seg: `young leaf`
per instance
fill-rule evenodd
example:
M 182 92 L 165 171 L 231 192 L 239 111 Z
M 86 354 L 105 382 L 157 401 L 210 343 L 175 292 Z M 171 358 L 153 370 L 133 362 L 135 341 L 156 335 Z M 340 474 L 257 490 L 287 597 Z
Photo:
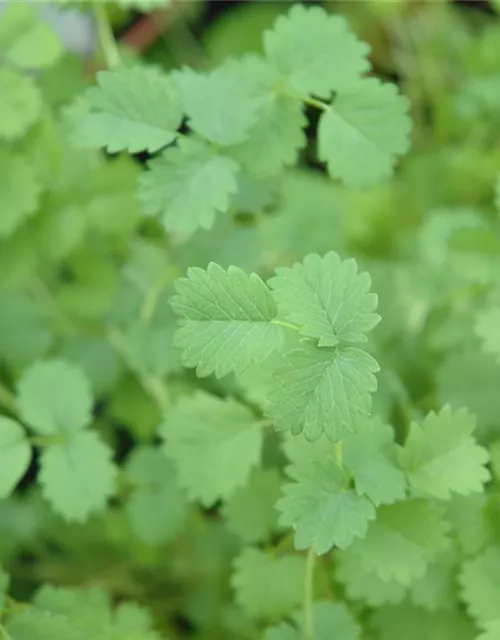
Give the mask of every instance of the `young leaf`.
M 498 603 L 500 599 L 500 550 L 496 547 L 489 547 L 485 552 L 475 558 L 464 563 L 459 578 L 461 589 L 461 597 L 467 607 L 469 614 L 481 625 L 488 624 L 498 618 Z
M 351 551 L 358 555 L 366 570 L 370 573 L 374 572 L 383 580 L 396 580 L 403 585 L 408 585 L 414 580 L 424 575 L 430 559 L 437 553 L 446 548 L 448 541 L 447 537 L 448 527 L 440 510 L 423 500 L 414 499 L 388 506 L 383 506 L 377 511 L 377 520 L 370 524 L 365 539 L 355 541 Z
M 30 463 L 31 457 L 31 447 L 27 439 L 23 427 L 17 422 L 6 417 L 0 416 L 0 498 L 4 498 L 10 495 L 19 481 L 26 471 Z
M 357 495 L 355 491 L 348 488 L 347 477 L 345 473 L 332 458 L 327 458 L 320 462 L 315 462 L 297 470 L 294 475 L 297 479 L 295 483 L 286 485 L 283 490 L 284 496 L 278 502 L 276 506 L 281 513 L 280 524 L 293 527 L 295 531 L 295 548 L 302 549 L 312 547 L 318 555 L 326 553 L 334 546 L 343 549 L 352 544 L 355 538 L 362 537 L 366 534 L 369 520 L 375 519 L 375 510 L 369 499 Z
M 177 94 L 168 77 L 157 69 L 137 66 L 132 68 L 120 67 L 98 73 L 97 78 L 98 86 L 90 88 L 87 92 L 88 109 L 76 122 L 75 137 L 79 144 L 85 147 L 104 147 L 111 153 L 123 150 L 133 153 L 142 151 L 155 152 L 175 140 L 182 118 L 182 112 Z
M 261 428 L 247 408 L 229 399 L 224 401 L 200 391 L 194 395 L 183 399 L 167 413 L 166 419 L 160 428 L 160 434 L 165 440 L 164 451 L 168 458 L 174 461 L 178 471 L 178 483 L 185 488 L 192 500 L 199 500 L 205 507 L 210 507 L 219 499 L 227 499 L 241 486 L 246 482 L 253 468 L 260 460 L 263 435 Z
M 274 291 L 274 296 L 279 308 L 290 322 L 299 325 L 301 335 L 318 340 L 319 346 L 336 347 L 342 342 L 356 343 L 367 341 L 366 334 L 374 328 L 381 318 L 375 312 L 377 305 L 377 296 L 369 292 L 371 284 L 370 276 L 366 273 L 358 274 L 355 260 L 342 261 L 335 252 L 329 252 L 323 258 L 314 253 L 307 256 L 302 263 L 296 263 L 290 268 L 276 268 L 276 277 L 271 278 L 268 284 Z
M 0 139 L 12 140 L 21 136 L 35 123 L 41 114 L 42 100 L 41 94 L 33 79 L 25 76 L 3 65 L 0 69 L 0 94 L 3 98 L 0 102 Z
M 399 95 L 394 85 L 381 83 L 376 79 L 370 78 L 359 82 L 337 95 L 333 105 L 321 116 L 318 132 L 319 158 L 327 163 L 329 172 L 332 177 L 341 179 L 348 188 L 369 188 L 392 175 L 396 157 L 406 152 L 408 148 L 411 123 L 407 113 L 410 104 L 405 97 Z
M 126 511 L 132 527 L 137 536 L 148 544 L 153 545 L 172 540 L 180 533 L 185 523 L 187 512 L 187 503 L 183 494 L 177 486 L 175 471 L 159 449 L 150 446 L 136 447 L 127 461 L 125 470 L 134 488 L 126 506 Z
M 366 58 L 369 48 L 352 34 L 346 22 L 342 17 L 330 15 L 321 7 L 305 7 L 301 5 L 294 5 L 287 15 L 278 18 L 273 29 L 264 33 L 264 45 L 266 54 L 270 63 L 288 83 L 291 90 L 305 95 L 312 94 L 324 97 L 349 85 L 363 73 L 369 70 L 370 65 Z
M 280 347 L 282 336 L 281 326 L 273 323 L 277 312 L 273 297 L 264 282 L 255 273 L 249 276 L 233 265 L 226 271 L 217 264 L 210 263 L 206 269 L 189 268 L 187 277 L 176 281 L 177 294 L 172 300 L 172 305 L 176 313 L 183 318 L 183 325 L 177 332 L 174 344 L 182 349 L 182 364 L 188 367 L 196 367 L 197 375 L 203 377 L 214 373 L 216 377 L 221 377 L 232 371 L 239 373 L 245 370 L 252 362 L 264 360 L 273 350 Z
M 91 513 L 103 510 L 109 498 L 114 494 L 117 472 L 112 460 L 112 450 L 100 440 L 96 433 L 90 431 L 78 432 L 67 432 L 64 442 L 47 447 L 42 453 L 39 477 L 43 495 L 55 510 L 67 521 L 84 522 Z
M 167 231 L 185 236 L 191 235 L 197 228 L 210 229 L 214 223 L 216 212 L 227 212 L 230 202 L 230 196 L 237 191 L 236 176 L 239 170 L 238 165 L 232 160 L 218 154 L 206 144 L 190 139 L 181 139 L 176 147 L 168 148 L 161 156 L 149 162 L 149 169 L 140 176 L 138 197 L 144 212 L 149 215 L 159 215 Z
M 301 348 L 288 352 L 283 358 L 284 364 L 274 374 L 275 384 L 269 396 L 270 403 L 266 411 L 268 417 L 275 421 L 275 428 L 279 431 L 289 430 L 295 435 L 303 433 L 307 440 L 314 441 L 324 432 L 331 441 L 340 440 L 347 432 L 355 432 L 361 419 L 370 413 L 371 395 L 378 387 L 374 373 L 380 370 L 375 360 L 365 352 L 355 348 L 331 349 L 322 349 L 306 342 Z
M 34 170 L 22 157 L 14 154 L 5 149 L 0 149 L 0 170 L 2 177 L 0 184 L 0 210 L 2 214 L 0 218 L 0 239 L 9 236 L 22 225 L 25 220 L 36 212 L 42 187 Z
M 466 496 L 467 494 L 483 492 L 483 486 L 491 477 L 486 465 L 490 459 L 487 450 L 476 444 L 472 434 L 476 426 L 475 418 L 465 408 L 454 412 L 447 406 L 437 414 L 432 412 L 427 415 L 421 426 L 416 423 L 411 424 L 410 432 L 400 456 L 400 460 L 408 475 L 410 485 L 417 490 L 441 499 L 449 499 L 452 491 Z
M 251 617 L 269 619 L 279 618 L 291 613 L 298 607 L 302 599 L 302 584 L 305 571 L 305 559 L 300 557 L 288 556 L 273 558 L 261 550 L 247 547 L 236 560 L 232 583 L 236 593 L 236 600 L 240 605 Z
M 376 506 L 393 503 L 399 500 L 404 499 L 406 484 L 404 475 L 397 462 L 397 447 L 394 442 L 394 433 L 393 428 L 376 419 L 361 422 L 357 433 L 347 435 L 343 442 L 343 458 L 345 467 L 352 473 L 357 493 L 361 495 L 366 495 Z
M 92 418 L 92 398 L 88 381 L 79 368 L 61 360 L 38 361 L 25 371 L 18 385 L 18 403 L 21 419 L 38 433 L 46 435 L 76 431 L 82 429 L 89 424 Z

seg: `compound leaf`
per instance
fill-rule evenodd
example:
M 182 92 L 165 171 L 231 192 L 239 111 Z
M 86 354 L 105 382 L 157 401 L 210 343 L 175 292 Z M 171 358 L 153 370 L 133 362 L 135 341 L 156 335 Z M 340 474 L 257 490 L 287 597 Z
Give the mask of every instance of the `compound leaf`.
M 0 416 L 0 498 L 4 498 L 10 495 L 17 484 L 28 468 L 31 458 L 31 447 L 27 439 L 23 427 L 17 422 L 6 417 Z
M 345 473 L 331 457 L 321 461 L 317 461 L 295 470 L 293 475 L 297 480 L 292 484 L 285 485 L 283 490 L 284 496 L 278 502 L 276 506 L 281 513 L 280 524 L 293 527 L 295 531 L 295 545 L 297 549 L 313 548 L 318 555 L 325 553 L 335 546 L 342 549 L 347 548 L 358 537 L 363 537 L 366 533 L 369 520 L 375 519 L 375 509 L 369 500 L 348 488 L 347 477 Z
M 490 459 L 486 449 L 476 444 L 472 434 L 476 426 L 475 418 L 465 408 L 455 412 L 447 405 L 437 414 L 432 412 L 427 415 L 421 426 L 416 423 L 411 424 L 410 432 L 400 456 L 400 460 L 408 475 L 410 485 L 417 490 L 441 499 L 450 499 L 452 491 L 464 495 L 482 492 L 483 486 L 491 477 L 486 465 Z
M 210 507 L 219 499 L 227 499 L 241 486 L 247 481 L 252 470 L 260 460 L 262 441 L 262 429 L 247 408 L 230 399 L 222 400 L 201 391 L 183 399 L 167 413 L 166 419 L 160 428 L 160 434 L 165 440 L 164 451 L 168 458 L 174 460 L 178 473 L 178 482 L 187 492 L 191 499 L 198 500 L 205 506 Z
M 319 346 L 336 346 L 341 342 L 353 343 L 366 341 L 366 334 L 374 328 L 381 318 L 374 312 L 377 306 L 377 296 L 369 292 L 371 284 L 370 276 L 366 273 L 358 274 L 357 264 L 353 258 L 343 262 L 335 252 L 330 252 L 322 257 L 316 254 L 309 254 L 302 263 L 296 263 L 290 268 L 276 268 L 276 277 L 269 279 L 269 285 L 274 291 L 274 296 L 279 308 L 286 316 L 289 321 L 300 326 L 300 334 L 318 340 Z
M 371 395 L 377 388 L 375 373 L 379 368 L 375 360 L 365 352 L 355 348 L 331 349 L 322 349 L 306 342 L 301 348 L 286 353 L 283 358 L 284 364 L 274 374 L 274 385 L 269 396 L 270 403 L 266 410 L 267 414 L 275 423 L 277 431 L 290 430 L 294 436 L 302 432 L 308 441 L 316 440 L 324 432 L 330 440 L 337 441 L 347 433 L 356 431 L 360 419 L 369 414 L 371 405 Z
M 323 8 L 317 7 L 306 8 L 302 5 L 295 5 L 287 15 L 278 18 L 273 29 L 265 33 L 264 38 L 265 52 L 270 63 L 288 83 L 291 90 L 304 94 L 314 94 L 324 97 L 329 97 L 332 91 L 338 91 L 359 78 L 361 74 L 369 70 L 370 65 L 366 58 L 369 50 L 368 46 L 356 38 L 349 29 L 348 25 L 342 17 L 329 15 Z
M 86 95 L 88 108 L 77 120 L 75 137 L 79 144 L 86 147 L 104 147 L 111 153 L 123 150 L 135 153 L 142 151 L 155 152 L 173 141 L 182 119 L 182 112 L 177 94 L 168 77 L 155 68 L 139 67 L 118 67 L 113 69 L 99 72 L 97 76 L 98 86 L 88 89 Z
M 21 418 L 38 433 L 45 435 L 70 432 L 80 430 L 90 423 L 92 416 L 92 399 L 89 382 L 80 368 L 61 360 L 49 360 L 33 363 L 24 373 L 18 384 L 18 396 L 17 400 Z
M 349 188 L 369 188 L 392 175 L 396 157 L 406 152 L 408 148 L 411 122 L 407 114 L 409 103 L 405 97 L 399 95 L 394 85 L 381 83 L 376 79 L 370 78 L 359 82 L 349 89 L 338 94 L 333 105 L 321 115 L 318 132 L 319 158 L 326 162 L 330 176 L 341 179 Z
M 176 281 L 177 294 L 171 302 L 175 312 L 183 318 L 183 326 L 177 331 L 174 344 L 182 349 L 182 363 L 188 367 L 196 367 L 197 375 L 203 377 L 214 373 L 216 377 L 221 377 L 231 371 L 239 373 L 246 369 L 252 362 L 264 360 L 273 350 L 280 347 L 282 334 L 280 326 L 273 323 L 277 311 L 272 295 L 263 281 L 255 274 L 248 275 L 236 267 L 230 266 L 227 271 L 215 263 L 210 263 L 206 270 L 190 267 L 187 277 Z

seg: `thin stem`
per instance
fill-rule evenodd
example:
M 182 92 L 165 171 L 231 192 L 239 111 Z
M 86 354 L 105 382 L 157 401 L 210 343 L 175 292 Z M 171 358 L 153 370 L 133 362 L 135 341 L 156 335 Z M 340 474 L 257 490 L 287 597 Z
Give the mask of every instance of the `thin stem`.
M 304 103 L 314 107 L 322 111 L 327 111 L 331 109 L 330 105 L 322 101 L 312 98 L 308 96 L 309 97 L 301 97 L 301 98 Z
M 105 3 L 99 0 L 95 0 L 94 5 L 94 14 L 97 25 L 100 46 L 106 62 L 107 67 L 110 68 L 117 66 L 121 61 L 120 53 L 114 36 L 106 9 Z
M 14 394 L 2 384 L 0 382 L 0 405 L 7 409 L 7 410 L 13 414 L 17 414 L 16 398 Z
M 275 324 L 296 331 L 300 331 L 300 327 L 291 323 L 284 321 L 276 319 L 272 319 L 274 320 L 271 320 L 271 324 Z
M 304 608 L 304 632 L 306 638 L 313 638 L 314 634 L 313 615 L 313 590 L 314 568 L 316 554 L 311 546 L 307 556 L 305 576 L 304 589 L 304 600 L 303 604 Z

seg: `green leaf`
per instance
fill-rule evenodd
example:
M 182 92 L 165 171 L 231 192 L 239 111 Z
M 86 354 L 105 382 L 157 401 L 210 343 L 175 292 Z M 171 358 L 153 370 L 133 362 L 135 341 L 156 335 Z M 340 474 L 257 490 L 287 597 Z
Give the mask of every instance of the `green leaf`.
M 246 483 L 253 468 L 259 463 L 263 438 L 262 429 L 248 409 L 230 399 L 222 400 L 201 391 L 183 399 L 167 413 L 166 419 L 160 428 L 160 434 L 165 440 L 164 451 L 168 458 L 173 460 L 177 468 L 179 485 L 185 488 L 192 500 L 199 500 L 204 506 L 211 507 L 219 498 L 228 499 L 236 489 Z
M 479 624 L 483 625 L 495 621 L 498 617 L 498 603 L 500 599 L 500 550 L 496 547 L 490 547 L 475 558 L 464 563 L 459 578 L 461 589 L 461 598 L 465 603 L 469 613 Z
M 449 499 L 452 492 L 466 495 L 483 492 L 483 486 L 491 477 L 486 465 L 490 459 L 486 449 L 476 444 L 472 435 L 476 426 L 475 419 L 465 408 L 454 413 L 450 407 L 446 406 L 437 414 L 432 412 L 427 415 L 421 426 L 412 422 L 409 435 L 399 458 L 408 475 L 410 486 L 419 491 L 441 499 Z
M 76 431 L 82 429 L 89 424 L 92 418 L 92 398 L 88 381 L 82 372 L 80 368 L 61 360 L 48 360 L 33 363 L 24 373 L 18 384 L 18 403 L 21 419 L 28 424 L 38 433 L 46 435 Z
M 296 479 L 295 483 L 286 485 L 283 490 L 284 496 L 278 502 L 276 506 L 281 513 L 280 524 L 295 528 L 295 548 L 302 549 L 312 547 L 318 555 L 326 553 L 334 546 L 344 549 L 351 545 L 356 537 L 363 537 L 366 533 L 369 520 L 375 519 L 375 509 L 368 499 L 358 495 L 348 487 L 347 475 L 331 457 L 320 461 L 314 462 L 294 470 L 293 475 Z
M 257 92 L 257 85 L 255 81 L 255 66 L 251 60 L 232 60 L 210 72 L 202 74 L 186 68 L 174 75 L 174 82 L 179 92 L 184 110 L 188 116 L 188 124 L 191 129 L 213 143 L 223 146 L 238 144 L 248 139 L 250 129 L 258 119 L 261 100 Z
M 447 610 L 452 610 L 456 607 L 457 591 L 457 554 L 453 548 L 446 550 L 441 554 L 431 563 L 423 577 L 416 580 L 410 585 L 410 598 L 415 605 L 430 611 Z
M 3 65 L 0 69 L 0 93 L 2 97 L 0 104 L 0 139 L 12 140 L 25 134 L 29 128 L 37 121 L 41 114 L 42 108 L 42 101 L 41 94 L 33 79 L 25 76 Z
M 172 142 L 176 137 L 182 118 L 182 112 L 177 94 L 168 77 L 155 68 L 137 67 L 121 67 L 99 72 L 97 76 L 98 86 L 90 88 L 87 92 L 88 110 L 76 121 L 75 137 L 79 144 L 86 147 L 104 147 L 111 153 L 123 150 L 133 153 L 143 151 L 154 152 Z
M 0 48 L 3 60 L 13 66 L 31 70 L 36 69 L 45 69 L 53 65 L 61 55 L 63 51 L 61 41 L 52 26 L 47 22 L 42 20 L 34 6 L 24 2 L 9 4 L 2 13 L 2 19 L 0 23 Z
M 446 504 L 447 516 L 459 545 L 461 552 L 466 556 L 477 555 L 489 545 L 494 543 L 496 536 L 494 525 L 487 510 L 487 496 L 483 494 L 473 494 L 469 496 L 461 496 L 455 493 L 451 500 Z
M 275 422 L 275 428 L 279 431 L 289 430 L 295 435 L 303 433 L 307 440 L 312 441 L 320 437 L 323 432 L 333 441 L 337 441 L 348 432 L 354 432 L 362 418 L 370 413 L 371 395 L 377 388 L 376 378 L 373 374 L 380 369 L 374 359 L 365 352 L 355 348 L 331 349 L 321 349 L 305 342 L 301 348 L 288 352 L 283 359 L 283 365 L 274 373 L 275 384 L 269 396 L 270 403 L 265 413 Z
M 230 266 L 227 271 L 218 265 L 210 262 L 206 270 L 190 267 L 187 277 L 176 281 L 177 295 L 171 300 L 174 311 L 183 318 L 183 325 L 177 332 L 174 344 L 182 350 L 182 362 L 184 366 L 195 367 L 198 377 L 204 377 L 214 373 L 216 377 L 222 377 L 231 371 L 242 372 L 253 362 L 263 360 L 275 349 L 280 348 L 282 337 L 281 326 L 272 323 L 276 316 L 276 308 L 272 295 L 263 281 L 255 273 L 249 276 L 236 267 Z
M 125 468 L 127 475 L 134 487 L 131 495 L 126 504 L 126 511 L 133 530 L 138 537 L 148 544 L 154 545 L 170 541 L 180 533 L 185 523 L 187 512 L 187 503 L 183 494 L 177 486 L 176 475 L 174 470 L 160 450 L 151 446 L 135 447 L 127 462 Z
M 296 4 L 287 15 L 278 18 L 273 29 L 264 34 L 264 45 L 268 60 L 287 82 L 291 90 L 304 94 L 314 94 L 324 97 L 329 97 L 332 91 L 338 91 L 349 85 L 363 73 L 369 70 L 370 65 L 366 58 L 369 49 L 365 43 L 359 41 L 351 32 L 343 17 L 330 15 L 321 7 L 306 7 Z
M 152 375 L 161 378 L 167 374 L 180 368 L 178 353 L 172 346 L 175 329 L 174 323 L 164 326 L 154 327 L 138 322 L 131 325 L 124 334 L 124 341 L 125 355 L 130 366 L 133 370 L 144 376 Z
M 22 426 L 17 422 L 6 417 L 0 416 L 0 498 L 4 498 L 10 495 L 19 481 L 27 470 L 31 460 L 31 447 Z
M 88 640 L 89 636 L 89 630 L 81 627 L 82 625 L 69 620 L 66 616 L 59 615 L 55 615 L 49 612 L 40 610 L 33 608 L 28 608 L 13 616 L 6 625 L 6 631 L 12 639 L 19 640 L 57 640 Z M 104 640 L 104 638 L 94 637 L 95 640 Z
M 276 469 L 256 469 L 245 486 L 237 489 L 222 508 L 222 513 L 226 520 L 228 529 L 244 542 L 249 544 L 253 543 L 264 542 L 269 539 L 271 533 L 278 529 L 278 512 L 275 505 L 280 496 L 282 480 Z
M 115 0 L 115 3 L 122 7 L 135 9 L 135 10 L 143 12 L 149 12 L 156 8 L 163 8 L 168 7 L 172 0 Z
M 88 379 L 95 394 L 101 395 L 112 390 L 118 382 L 121 371 L 121 364 L 113 346 L 105 339 L 84 334 L 75 334 L 68 339 L 61 353 L 66 360 L 81 368 Z
M 42 452 L 39 479 L 43 495 L 55 511 L 68 521 L 83 522 L 94 512 L 99 512 L 105 509 L 108 499 L 115 493 L 116 469 L 112 461 L 113 451 L 101 441 L 96 433 L 89 431 L 82 432 L 68 432 L 63 443 L 50 445 Z
M 478 636 L 476 640 L 500 640 L 500 618 L 484 625 L 486 630 Z
M 388 506 L 383 506 L 377 511 L 377 520 L 370 524 L 365 538 L 355 541 L 351 552 L 358 554 L 367 572 L 374 572 L 383 580 L 396 580 L 403 585 L 408 585 L 414 580 L 425 575 L 429 560 L 448 545 L 447 533 L 449 527 L 438 508 L 423 500 L 414 499 Z
M 500 308 L 495 307 L 484 311 L 478 315 L 475 327 L 475 334 L 482 340 L 484 351 L 494 356 L 500 361 L 500 339 L 498 333 L 498 328 L 500 321 Z
M 237 191 L 236 177 L 239 169 L 237 164 L 231 159 L 219 155 L 204 143 L 190 139 L 181 139 L 176 147 L 168 148 L 162 155 L 149 163 L 149 169 L 140 176 L 138 197 L 144 212 L 149 215 L 159 215 L 167 231 L 189 237 L 197 228 L 210 229 L 214 223 L 216 212 L 227 212 L 230 204 L 230 196 Z
M 369 78 L 338 94 L 333 104 L 321 117 L 318 130 L 319 158 L 327 163 L 329 172 L 332 177 L 341 179 L 348 188 L 369 188 L 388 178 L 392 175 L 396 157 L 408 151 L 411 123 L 407 113 L 410 104 L 405 97 L 399 95 L 395 86 L 391 84 L 383 84 L 374 78 Z
M 235 571 L 232 578 L 232 584 L 236 594 L 236 600 L 246 613 L 253 618 L 273 619 L 282 617 L 291 613 L 298 607 L 302 600 L 302 587 L 305 571 L 305 557 L 285 556 L 274 558 L 262 551 L 254 548 L 246 548 L 235 560 Z
M 343 602 L 315 602 L 312 608 L 311 616 L 313 624 L 313 631 L 312 636 L 308 631 L 306 636 L 312 640 L 347 640 L 359 640 L 361 632 L 360 628 L 352 614 Z M 295 616 L 298 627 L 297 629 L 287 624 L 282 624 L 278 627 L 274 627 L 266 630 L 265 640 L 302 640 L 305 636 L 303 615 Z
M 73 620 L 90 620 L 96 631 L 111 623 L 110 600 L 109 596 L 103 588 L 98 586 L 90 587 L 55 587 L 46 583 L 36 591 L 33 597 L 33 604 L 38 608 L 56 615 L 63 615 Z
M 379 419 L 361 421 L 357 434 L 348 434 L 343 442 L 343 458 L 345 467 L 352 473 L 357 493 L 361 495 L 366 495 L 376 506 L 393 503 L 404 498 L 406 486 L 405 477 L 397 462 L 397 447 L 394 442 L 394 432 L 391 426 L 383 424 Z
M 0 238 L 9 236 L 36 212 L 39 203 L 40 193 L 42 187 L 34 170 L 23 158 L 5 149 L 0 149 L 0 170 L 2 177 L 0 184 L 0 210 L 3 214 L 0 218 Z
M 375 312 L 377 304 L 377 296 L 369 291 L 372 281 L 367 273 L 358 274 L 355 259 L 344 261 L 334 252 L 330 252 L 322 257 L 316 254 L 309 254 L 302 263 L 296 263 L 290 268 L 276 268 L 276 277 L 269 279 L 269 285 L 274 291 L 274 296 L 280 310 L 290 322 L 299 325 L 301 335 L 319 340 L 319 346 L 335 347 L 344 342 L 354 343 L 367 341 L 366 334 L 374 328 L 381 318 Z

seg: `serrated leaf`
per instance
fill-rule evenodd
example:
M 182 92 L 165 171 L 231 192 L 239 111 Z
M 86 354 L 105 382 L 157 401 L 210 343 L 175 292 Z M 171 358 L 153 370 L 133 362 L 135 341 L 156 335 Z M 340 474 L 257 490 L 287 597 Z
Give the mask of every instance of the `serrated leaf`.
M 30 217 L 35 214 L 38 206 L 42 186 L 33 168 L 21 157 L 5 149 L 0 149 L 0 170 L 2 177 L 0 184 L 0 210 L 2 214 L 0 218 L 0 239 L 9 236 L 16 230 Z
M 232 160 L 220 155 L 203 143 L 189 139 L 183 139 L 178 142 L 178 146 L 165 150 L 162 155 L 149 163 L 149 169 L 140 176 L 138 198 L 144 212 L 149 215 L 156 215 L 160 217 L 167 231 L 185 236 L 191 235 L 197 228 L 210 229 L 214 223 L 216 212 L 227 212 L 230 204 L 230 196 L 237 191 L 236 177 L 240 167 Z
M 445 549 L 448 543 L 447 534 L 449 528 L 440 510 L 423 500 L 415 499 L 388 506 L 382 506 L 377 513 L 377 518 L 369 527 L 365 537 L 355 542 L 351 551 L 357 554 L 368 572 L 374 572 L 383 580 L 396 580 L 403 585 L 408 585 L 414 580 L 424 575 L 430 559 L 441 550 Z
M 480 624 L 485 624 L 495 621 L 498 617 L 498 603 L 500 599 L 500 550 L 496 547 L 490 547 L 475 558 L 464 563 L 459 578 L 461 589 L 461 598 L 466 604 L 469 614 Z
M 278 529 L 278 512 L 275 505 L 280 495 L 282 480 L 276 469 L 256 469 L 246 485 L 236 490 L 223 507 L 222 513 L 226 521 L 228 530 L 235 534 L 245 543 L 251 544 L 266 541 L 272 532 Z
M 249 276 L 233 265 L 226 270 L 211 262 L 206 269 L 189 268 L 187 277 L 176 281 L 177 295 L 171 300 L 174 311 L 183 318 L 183 325 L 176 333 L 174 344 L 182 350 L 182 362 L 185 367 L 196 367 L 197 376 L 204 377 L 213 373 L 217 377 L 222 377 L 231 371 L 242 372 L 253 362 L 263 360 L 281 345 L 282 335 L 281 326 L 272 323 L 276 315 L 276 307 L 271 293 L 263 281 L 255 273 Z
M 56 587 L 45 583 L 36 591 L 33 597 L 33 604 L 38 608 L 56 615 L 63 615 L 73 620 L 90 620 L 96 631 L 111 623 L 111 604 L 109 596 L 103 587 Z
M 86 93 L 88 108 L 76 122 L 75 137 L 79 144 L 86 147 L 104 147 L 111 153 L 123 150 L 133 153 L 143 151 L 154 152 L 171 143 L 175 138 L 182 119 L 182 112 L 177 94 L 168 77 L 155 68 L 136 66 L 131 68 L 119 67 L 98 73 L 97 80 L 98 86 L 90 88 Z
M 314 94 L 328 98 L 332 91 L 338 91 L 351 83 L 369 69 L 370 65 L 366 58 L 369 48 L 352 34 L 346 22 L 342 17 L 330 15 L 321 7 L 306 7 L 302 5 L 295 5 L 286 15 L 278 18 L 273 29 L 264 34 L 264 45 L 268 60 L 288 83 L 292 90 L 305 94 Z
M 39 479 L 43 494 L 54 510 L 67 521 L 84 522 L 92 512 L 103 511 L 109 498 L 114 494 L 117 472 L 112 460 L 113 451 L 92 431 L 83 432 L 67 432 L 63 443 L 51 445 L 42 452 Z
M 20 2 L 18 3 L 9 3 L 2 13 L 2 19 L 0 23 L 0 50 L 3 60 L 14 66 L 31 70 L 38 69 L 45 69 L 53 65 L 61 55 L 63 51 L 60 39 L 51 25 L 40 17 L 36 9 L 30 3 Z
M 0 498 L 4 498 L 10 495 L 19 481 L 26 471 L 31 461 L 31 447 L 23 428 L 19 423 L 6 417 L 0 416 Z
M 397 462 L 397 447 L 394 442 L 394 431 L 389 425 L 385 425 L 380 420 L 374 419 L 361 422 L 357 433 L 347 435 L 343 442 L 343 458 L 345 467 L 352 473 L 357 493 L 367 496 L 376 506 L 393 503 L 404 498 L 406 485 L 404 475 Z
M 410 586 L 410 599 L 415 605 L 430 611 L 446 610 L 453 611 L 456 605 L 457 593 L 457 555 L 454 549 L 448 549 L 437 557 L 429 566 L 424 576 L 414 581 Z
M 408 151 L 411 123 L 407 114 L 409 103 L 405 97 L 399 95 L 394 85 L 380 83 L 377 79 L 369 78 L 338 94 L 332 106 L 321 116 L 318 129 L 318 154 L 321 160 L 326 161 L 330 176 L 341 179 L 349 188 L 369 188 L 388 178 L 392 175 L 396 157 Z
M 496 534 L 494 528 L 494 524 L 490 519 L 487 509 L 487 496 L 483 494 L 473 494 L 469 496 L 462 496 L 458 494 L 454 494 L 451 500 L 446 504 L 447 516 L 459 545 L 461 552 L 467 557 L 477 554 L 494 542 Z
M 275 277 L 269 279 L 269 285 L 274 291 L 274 296 L 279 308 L 290 322 L 298 325 L 303 336 L 317 339 L 319 346 L 336 347 L 342 342 L 356 343 L 367 341 L 366 334 L 374 328 L 381 318 L 375 312 L 377 304 L 377 296 L 369 291 L 372 281 L 367 273 L 358 274 L 357 264 L 353 258 L 343 262 L 335 252 L 330 252 L 322 257 L 316 254 L 309 254 L 302 263 L 296 263 L 290 268 L 277 268 Z
M 127 462 L 125 470 L 134 488 L 126 504 L 126 511 L 133 530 L 139 538 L 148 544 L 155 545 L 172 540 L 180 533 L 185 523 L 187 512 L 187 503 L 184 495 L 177 486 L 176 474 L 173 468 L 165 458 L 160 449 L 149 446 L 135 447 Z
M 183 399 L 168 412 L 165 420 L 160 428 L 160 434 L 165 440 L 164 451 L 168 458 L 173 460 L 177 468 L 179 485 L 185 488 L 191 499 L 198 500 L 205 506 L 209 507 L 219 499 L 227 499 L 241 486 L 246 482 L 253 468 L 260 460 L 263 436 L 261 427 L 247 408 L 230 399 L 222 400 L 201 391 L 194 395 Z
M 437 414 L 432 412 L 427 415 L 421 426 L 412 422 L 409 435 L 400 454 L 401 463 L 407 472 L 410 485 L 415 489 L 441 499 L 449 499 L 452 492 L 466 495 L 483 492 L 483 486 L 491 477 L 486 465 L 490 459 L 487 450 L 477 444 L 472 436 L 476 425 L 475 418 L 465 409 L 454 412 L 447 405 Z
M 348 488 L 347 477 L 345 473 L 332 458 L 327 458 L 322 461 L 316 461 L 296 470 L 293 475 L 296 479 L 295 483 L 285 485 L 283 489 L 284 496 L 278 502 L 276 506 L 281 513 L 280 524 L 293 527 L 295 531 L 295 548 L 302 549 L 312 547 L 318 555 L 324 554 L 335 546 L 343 550 L 351 545 L 356 537 L 363 537 L 366 533 L 369 520 L 375 519 L 375 510 L 372 504 L 367 498 L 357 495 L 355 491 Z
M 0 94 L 2 98 L 0 105 L 0 139 L 12 140 L 21 136 L 34 124 L 41 115 L 42 101 L 41 94 L 33 79 L 25 76 L 3 65 L 0 69 Z
M 49 612 L 33 608 L 28 608 L 13 616 L 6 625 L 5 627 L 10 636 L 16 640 L 55 640 L 88 640 L 89 634 L 93 632 L 79 623 L 72 622 L 65 616 L 52 614 Z M 106 640 L 103 638 L 96 637 L 94 633 L 94 640 Z
M 274 558 L 262 551 L 254 548 L 247 548 L 235 559 L 235 569 L 232 579 L 232 584 L 235 590 L 236 600 L 249 616 L 260 619 L 273 619 L 282 617 L 293 612 L 300 604 L 302 599 L 302 585 L 305 572 L 305 558 L 293 556 L 285 556 Z
M 371 394 L 378 388 L 374 373 L 380 370 L 375 360 L 365 352 L 354 348 L 330 349 L 322 349 L 310 344 L 305 343 L 301 348 L 286 353 L 283 358 L 283 366 L 278 369 L 274 375 L 275 384 L 269 395 L 270 402 L 266 412 L 278 431 L 290 430 L 294 435 L 303 433 L 307 440 L 314 441 L 324 432 L 330 440 L 337 441 L 347 433 L 355 431 L 360 420 L 370 412 L 371 402 Z
M 232 60 L 208 73 L 202 74 L 186 68 L 174 75 L 174 82 L 178 90 L 184 110 L 189 118 L 188 123 L 191 129 L 213 143 L 225 146 L 241 143 L 248 139 L 250 129 L 258 119 L 261 100 L 257 93 L 254 67 L 248 69 L 248 64 L 244 61 Z
M 81 429 L 88 425 L 92 418 L 92 398 L 88 381 L 80 369 L 62 360 L 49 360 L 33 363 L 23 374 L 18 385 L 17 401 L 21 418 L 25 422 L 38 433 L 46 435 L 76 431 Z

